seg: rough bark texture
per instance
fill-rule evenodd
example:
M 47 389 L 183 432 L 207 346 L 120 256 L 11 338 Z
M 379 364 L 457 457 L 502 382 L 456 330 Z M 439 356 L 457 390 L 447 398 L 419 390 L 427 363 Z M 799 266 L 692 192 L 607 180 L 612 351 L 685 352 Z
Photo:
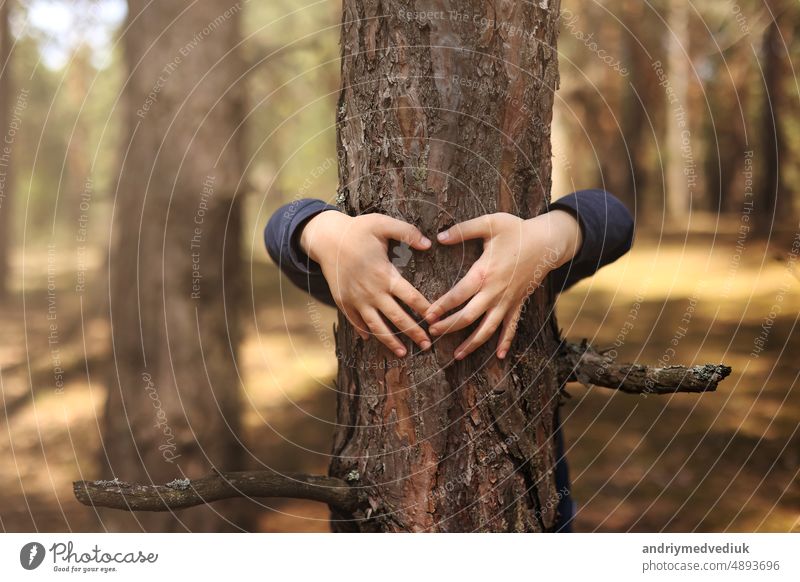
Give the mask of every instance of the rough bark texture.
M 551 187 L 550 125 L 558 73 L 556 47 L 558 0 L 537 2 L 417 1 L 412 8 L 416 13 L 431 13 L 422 18 L 408 17 L 409 2 L 344 0 L 342 86 L 337 116 L 341 207 L 350 214 L 381 212 L 413 223 L 429 236 L 457 222 L 500 210 L 528 218 L 544 211 Z M 493 357 L 494 338 L 463 362 L 453 363 L 453 350 L 470 330 L 442 338 L 429 353 L 413 352 L 401 361 L 372 338 L 364 343 L 342 317 L 338 327 L 339 370 L 338 427 L 331 476 L 355 478 L 369 499 L 369 510 L 350 513 L 334 512 L 334 529 L 369 531 L 539 531 L 553 529 L 557 494 L 554 483 L 553 418 L 560 391 L 552 358 L 560 345 L 549 292 L 543 289 L 530 300 L 510 355 L 504 363 Z M 463 276 L 481 251 L 480 241 L 460 248 L 435 248 L 423 255 L 395 249 L 395 265 L 428 298 L 436 298 Z
M 124 88 L 128 129 L 114 210 L 114 240 L 109 262 L 113 360 L 105 419 L 101 473 L 124 481 L 167 482 L 175 478 L 204 476 L 213 468 L 224 470 L 241 468 L 241 456 L 237 438 L 239 412 L 238 377 L 234 362 L 239 336 L 236 307 L 239 294 L 240 216 L 236 193 L 242 174 L 241 138 L 236 132 L 243 115 L 242 65 L 238 53 L 240 3 L 227 0 L 208 0 L 191 4 L 130 0 L 128 21 L 124 39 L 129 75 Z M 243 526 L 248 521 L 223 504 L 176 516 L 167 514 L 136 516 L 116 512 L 103 514 L 105 524 L 112 529 L 185 530 L 199 531 L 229 529 L 228 518 Z

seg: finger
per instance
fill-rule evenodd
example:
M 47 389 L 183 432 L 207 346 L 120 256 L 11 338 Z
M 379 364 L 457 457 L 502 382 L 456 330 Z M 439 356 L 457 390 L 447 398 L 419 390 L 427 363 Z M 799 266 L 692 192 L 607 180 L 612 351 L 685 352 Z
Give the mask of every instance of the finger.
M 441 321 L 430 326 L 429 330 L 432 335 L 440 335 L 457 331 L 466 327 L 478 319 L 489 307 L 491 298 L 485 293 L 480 293 L 475 296 L 460 310 Z
M 504 308 L 496 307 L 488 312 L 476 329 L 473 332 L 454 352 L 454 359 L 459 360 L 464 358 L 486 342 L 496 330 L 502 321 L 505 312 Z
M 455 225 L 444 231 L 438 233 L 437 240 L 443 244 L 455 244 L 467 240 L 479 238 L 485 238 L 491 236 L 491 223 L 489 215 L 484 215 Z
M 409 282 L 398 273 L 392 281 L 390 288 L 390 292 L 417 313 L 421 315 L 425 314 L 431 306 L 430 302 Z
M 353 307 L 340 307 L 343 313 L 353 326 L 356 331 L 365 342 L 369 337 L 367 325 L 359 313 Z
M 390 296 L 386 296 L 384 300 L 379 303 L 378 307 L 385 317 L 395 325 L 399 331 L 412 339 L 421 349 L 426 350 L 430 348 L 431 343 L 427 335 L 424 331 Z
M 483 283 L 483 277 L 481 268 L 474 265 L 466 275 L 451 289 L 441 297 L 434 302 L 425 313 L 426 320 L 430 323 L 434 322 L 445 313 L 463 304 L 476 294 L 480 289 Z
M 498 341 L 497 356 L 500 359 L 504 359 L 510 349 L 512 341 L 515 336 L 521 314 L 522 304 L 520 304 L 516 309 L 507 313 L 504 319 L 501 333 Z
M 362 316 L 368 327 L 376 338 L 399 357 L 404 357 L 408 351 L 403 345 L 389 329 L 379 312 L 372 307 L 362 311 Z
M 417 228 L 410 224 L 400 220 L 387 216 L 381 216 L 378 220 L 378 225 L 377 232 L 381 235 L 387 238 L 403 242 L 418 250 L 425 250 L 429 249 L 431 245 L 431 241 L 422 234 Z

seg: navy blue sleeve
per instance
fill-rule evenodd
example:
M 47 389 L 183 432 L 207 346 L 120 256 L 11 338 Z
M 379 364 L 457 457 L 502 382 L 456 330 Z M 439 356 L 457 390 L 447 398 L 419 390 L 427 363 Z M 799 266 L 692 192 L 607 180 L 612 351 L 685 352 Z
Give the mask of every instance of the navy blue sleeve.
M 274 213 L 267 224 L 264 234 L 265 242 L 269 255 L 282 272 L 297 286 L 311 294 L 315 298 L 331 306 L 335 305 L 330 290 L 319 265 L 308 257 L 303 251 L 299 243 L 299 235 L 305 223 L 319 213 L 330 210 L 339 211 L 336 207 L 316 199 L 299 199 L 283 206 Z
M 576 217 L 582 231 L 583 239 L 581 248 L 572 260 L 551 272 L 549 276 L 554 290 L 559 293 L 567 289 L 582 279 L 591 276 L 602 267 L 613 262 L 630 250 L 634 232 L 634 221 L 626 207 L 614 195 L 599 189 L 577 191 L 550 204 L 549 210 L 564 210 Z
M 569 212 L 576 217 L 582 231 L 583 241 L 581 248 L 573 260 L 551 272 L 549 278 L 556 291 L 561 292 L 622 256 L 630 249 L 633 236 L 633 219 L 623 204 L 611 194 L 602 190 L 582 190 L 564 197 L 550 204 L 549 210 L 559 209 Z M 328 285 L 318 264 L 309 258 L 301 249 L 298 238 L 304 224 L 311 218 L 324 211 L 339 211 L 336 207 L 316 199 L 300 199 L 283 206 L 270 218 L 264 233 L 267 249 L 272 259 L 285 275 L 296 285 L 324 303 L 335 306 Z

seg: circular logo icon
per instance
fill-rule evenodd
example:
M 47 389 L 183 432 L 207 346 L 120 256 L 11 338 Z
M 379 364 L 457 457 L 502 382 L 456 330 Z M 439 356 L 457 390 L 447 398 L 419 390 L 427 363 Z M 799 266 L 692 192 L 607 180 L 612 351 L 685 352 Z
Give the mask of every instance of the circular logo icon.
M 33 570 L 40 566 L 45 557 L 45 549 L 43 545 L 37 542 L 29 542 L 23 546 L 20 552 L 20 562 L 23 568 L 27 570 Z

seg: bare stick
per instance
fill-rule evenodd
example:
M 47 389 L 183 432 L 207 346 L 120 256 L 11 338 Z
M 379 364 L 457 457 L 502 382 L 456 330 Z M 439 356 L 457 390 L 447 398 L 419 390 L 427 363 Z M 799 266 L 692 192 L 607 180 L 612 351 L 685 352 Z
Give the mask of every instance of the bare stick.
M 339 478 L 298 474 L 281 474 L 268 470 L 214 473 L 198 479 L 177 479 L 165 485 L 151 485 L 123 482 L 118 480 L 78 481 L 73 483 L 74 494 L 81 503 L 91 506 L 106 507 L 131 511 L 166 511 L 186 508 L 235 497 L 278 497 L 307 499 L 323 502 L 338 509 L 351 510 L 360 504 L 360 491 Z
M 662 394 L 712 392 L 716 390 L 718 383 L 730 374 L 731 367 L 720 364 L 708 364 L 689 367 L 676 365 L 658 367 L 635 364 L 616 364 L 613 359 L 597 351 L 584 340 L 580 345 L 566 342 L 562 345 L 561 357 L 557 360 L 558 375 L 561 382 L 577 381 L 587 386 L 591 385 L 614 389 L 633 394 Z

